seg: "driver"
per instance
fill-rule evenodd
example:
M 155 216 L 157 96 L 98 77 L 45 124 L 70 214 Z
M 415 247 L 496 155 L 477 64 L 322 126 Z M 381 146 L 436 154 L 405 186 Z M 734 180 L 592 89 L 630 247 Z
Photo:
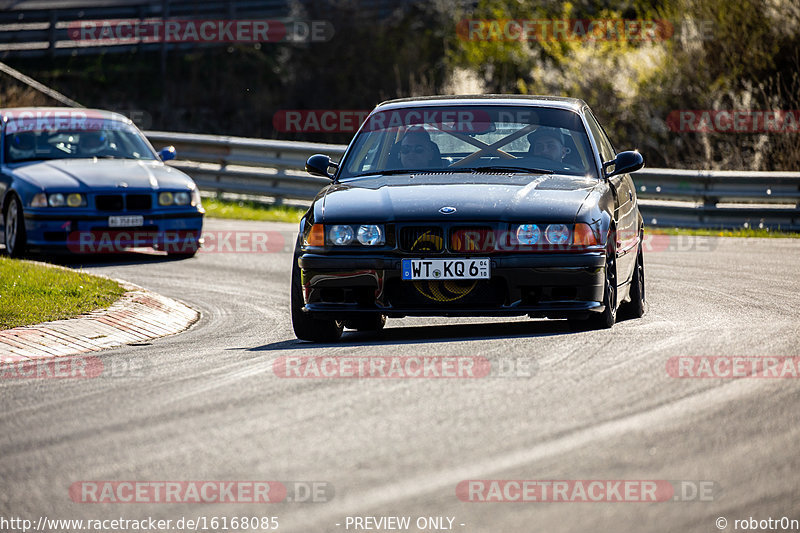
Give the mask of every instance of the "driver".
M 417 169 L 421 169 L 433 167 L 441 167 L 441 159 L 437 145 L 431 141 L 429 133 L 421 126 L 413 126 L 406 131 L 400 145 L 400 160 L 404 168 Z
M 18 160 L 30 159 L 36 156 L 36 143 L 35 134 L 31 132 L 21 132 L 9 136 L 8 144 L 10 161 Z
M 558 162 L 562 162 L 571 149 L 564 146 L 564 138 L 560 129 L 549 127 L 541 126 L 527 137 L 530 144 L 529 155 L 543 158 Z

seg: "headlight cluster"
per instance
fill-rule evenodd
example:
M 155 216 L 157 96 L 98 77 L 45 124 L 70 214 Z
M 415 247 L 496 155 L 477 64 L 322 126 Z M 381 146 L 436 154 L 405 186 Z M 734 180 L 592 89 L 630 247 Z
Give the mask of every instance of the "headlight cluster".
M 365 224 L 361 225 L 328 225 L 314 224 L 304 239 L 304 244 L 314 246 L 323 246 L 326 244 L 336 246 L 363 245 L 364 246 L 379 246 L 385 244 L 386 241 L 384 225 Z
M 44 193 L 38 193 L 33 198 L 31 202 L 31 207 L 85 207 L 87 204 L 86 195 L 79 193 L 52 193 L 48 194 Z
M 173 192 L 165 191 L 158 194 L 158 202 L 160 206 L 171 206 L 169 205 L 184 206 L 192 204 L 192 194 L 188 191 Z
M 589 224 L 579 223 L 574 225 L 558 224 L 539 225 L 531 223 L 512 225 L 512 235 L 516 237 L 517 244 L 524 246 L 546 246 L 550 245 L 559 246 L 577 245 L 582 246 L 590 246 L 599 244 L 598 236 Z

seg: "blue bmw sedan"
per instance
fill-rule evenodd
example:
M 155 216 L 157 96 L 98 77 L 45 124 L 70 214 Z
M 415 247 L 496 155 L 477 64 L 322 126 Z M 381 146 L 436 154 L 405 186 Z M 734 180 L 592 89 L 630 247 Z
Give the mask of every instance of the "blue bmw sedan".
M 131 121 L 122 115 L 102 110 L 36 107 L 30 108 L 0 109 L 0 221 L 6 252 L 14 258 L 31 251 L 91 253 L 114 253 L 136 248 L 152 248 L 177 256 L 193 256 L 200 247 L 204 212 L 197 186 L 190 177 L 163 162 L 175 157 L 174 149 L 169 147 L 157 152 Z

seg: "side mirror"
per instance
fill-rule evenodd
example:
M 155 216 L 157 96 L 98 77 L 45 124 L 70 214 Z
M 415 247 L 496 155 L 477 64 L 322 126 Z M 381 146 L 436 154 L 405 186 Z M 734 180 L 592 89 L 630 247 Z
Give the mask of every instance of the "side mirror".
M 644 167 L 644 161 L 642 155 L 636 151 L 625 151 L 618 154 L 614 160 L 603 163 L 603 171 L 607 178 L 620 174 L 624 174 L 636 171 Z M 614 167 L 610 174 L 608 171 L 609 167 Z
M 329 167 L 339 168 L 339 165 L 331 160 L 329 156 L 320 154 L 315 154 L 308 159 L 305 165 L 305 170 L 310 174 L 329 178 L 329 179 L 333 180 L 333 174 L 328 171 Z
M 167 161 L 172 160 L 176 158 L 176 151 L 174 146 L 168 146 L 161 149 L 158 154 L 162 161 L 166 162 Z

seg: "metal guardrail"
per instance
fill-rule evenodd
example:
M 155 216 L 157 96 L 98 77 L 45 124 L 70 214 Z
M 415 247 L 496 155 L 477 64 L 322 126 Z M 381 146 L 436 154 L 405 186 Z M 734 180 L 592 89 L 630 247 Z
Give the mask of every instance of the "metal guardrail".
M 288 0 L 208 0 L 201 2 L 186 0 L 139 0 L 120 5 L 78 6 L 67 6 L 48 9 L 5 10 L 0 12 L 0 57 L 26 57 L 48 55 L 55 56 L 80 54 L 121 53 L 137 50 L 183 49 L 196 47 L 198 43 L 146 43 L 118 44 L 83 42 L 74 39 L 70 33 L 70 24 L 86 20 L 110 20 L 115 19 L 138 20 L 170 18 L 247 19 L 279 18 L 290 16 L 292 3 Z M 217 43 L 217 46 L 228 46 L 228 43 Z
M 646 168 L 633 174 L 642 212 L 647 224 L 660 226 L 733 228 L 742 227 L 800 230 L 800 172 L 704 171 Z M 193 177 L 202 190 L 262 195 L 278 198 L 309 200 L 330 181 L 324 178 L 309 176 L 304 170 L 305 161 L 311 154 L 322 153 L 337 159 L 343 155 L 346 146 L 338 145 L 163 132 L 145 132 L 149 139 L 158 148 L 168 145 L 175 146 L 179 158 L 169 163 Z
M 168 164 L 189 174 L 201 190 L 270 196 L 279 199 L 292 199 L 309 200 L 330 181 L 323 177 L 310 176 L 304 169 L 306 158 L 316 153 L 324 153 L 339 159 L 347 147 L 340 145 L 266 140 L 232 137 L 160 132 L 146 132 L 147 137 L 158 148 L 169 145 L 176 147 L 178 158 Z

